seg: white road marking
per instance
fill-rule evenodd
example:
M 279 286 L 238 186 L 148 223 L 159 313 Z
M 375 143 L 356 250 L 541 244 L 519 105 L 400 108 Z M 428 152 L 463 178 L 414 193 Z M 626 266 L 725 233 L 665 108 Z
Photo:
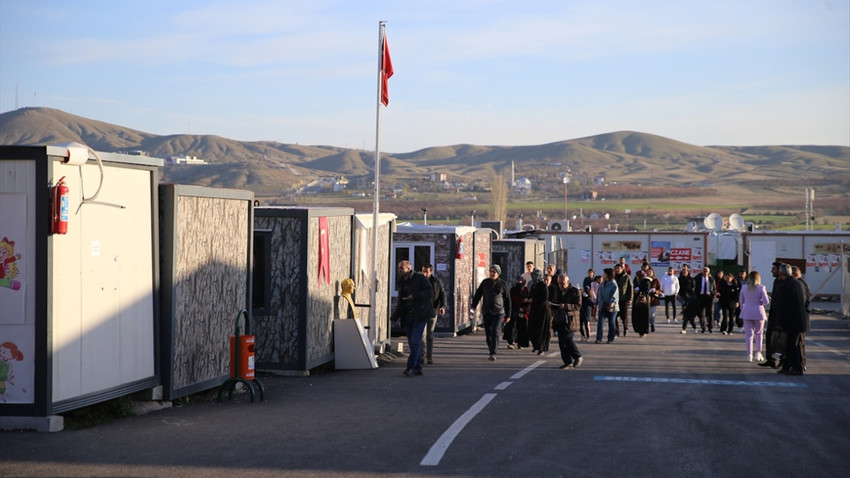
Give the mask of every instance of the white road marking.
M 496 397 L 497 393 L 487 393 L 448 428 L 434 444 L 420 463 L 420 466 L 434 466 L 438 465 L 446 451 L 457 436 L 472 419 L 488 404 Z M 516 380 L 538 367 L 546 363 L 546 360 L 540 360 L 511 376 L 511 380 Z M 499 383 L 495 388 L 497 390 L 503 390 L 510 386 L 513 382 L 508 381 Z
M 799 382 L 748 381 L 701 379 L 674 378 L 652 377 L 605 376 L 604 376 L 595 376 L 593 381 L 645 382 L 685 384 L 698 384 L 721 385 L 744 386 L 776 387 L 783 388 L 808 388 L 807 384 Z
M 839 350 L 834 349 L 824 344 L 820 343 L 816 341 L 806 341 L 807 345 L 814 345 L 822 348 L 827 351 L 846 359 L 850 360 L 850 356 L 847 355 L 843 352 Z
M 421 466 L 434 466 L 438 465 L 444 454 L 452 442 L 463 429 L 497 394 L 493 393 L 487 393 L 477 402 L 454 422 L 441 436 L 435 443 L 420 463 Z
M 544 360 L 540 360 L 520 371 L 510 377 L 512 380 L 516 380 L 522 377 L 529 372 L 542 365 L 547 362 Z

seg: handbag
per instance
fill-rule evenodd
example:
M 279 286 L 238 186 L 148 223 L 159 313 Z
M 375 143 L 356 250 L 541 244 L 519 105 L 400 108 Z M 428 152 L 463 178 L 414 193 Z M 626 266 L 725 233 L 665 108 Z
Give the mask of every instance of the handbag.
M 770 339 L 770 343 L 774 353 L 782 354 L 784 355 L 787 351 L 787 333 L 783 330 L 779 328 L 774 328 L 771 332 Z
M 568 315 L 569 321 L 568 326 L 569 324 L 569 332 L 576 332 L 580 330 L 580 315 L 576 313 L 572 313 Z

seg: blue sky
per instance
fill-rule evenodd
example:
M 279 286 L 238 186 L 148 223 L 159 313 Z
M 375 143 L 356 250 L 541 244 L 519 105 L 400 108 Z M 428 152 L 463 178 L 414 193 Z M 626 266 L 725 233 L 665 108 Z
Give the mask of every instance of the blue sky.
M 850 144 L 850 0 L 654 1 L 444 0 L 424 1 L 149 1 L 142 2 L 1 0 L 0 5 L 0 113 L 27 106 L 43 106 L 156 134 L 212 134 L 243 141 L 261 140 L 375 149 L 378 21 L 385 20 L 395 73 L 389 83 L 390 105 L 382 110 L 381 150 L 406 153 L 425 147 L 460 144 L 503 145 L 541 144 L 621 130 L 651 133 L 697 145 Z

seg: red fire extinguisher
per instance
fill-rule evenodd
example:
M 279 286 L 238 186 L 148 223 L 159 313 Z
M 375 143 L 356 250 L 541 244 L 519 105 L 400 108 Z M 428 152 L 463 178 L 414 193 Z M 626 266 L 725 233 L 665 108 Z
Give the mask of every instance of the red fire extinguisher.
M 51 234 L 66 234 L 68 229 L 69 209 L 69 189 L 64 181 L 65 177 L 62 177 L 58 182 L 51 190 Z
M 463 238 L 459 237 L 457 241 L 456 252 L 456 259 L 463 259 L 463 253 L 464 247 Z

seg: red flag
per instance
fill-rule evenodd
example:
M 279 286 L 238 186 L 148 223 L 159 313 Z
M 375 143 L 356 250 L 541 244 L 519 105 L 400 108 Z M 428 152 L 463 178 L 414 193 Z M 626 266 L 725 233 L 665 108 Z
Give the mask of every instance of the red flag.
M 330 273 L 330 255 L 329 246 L 328 223 L 328 218 L 322 215 L 319 219 L 320 240 L 319 245 L 319 256 L 318 285 L 321 285 L 323 276 L 326 283 L 331 284 Z
M 387 41 L 386 36 L 384 36 L 382 48 L 381 75 L 381 101 L 386 107 L 389 103 L 388 88 L 388 80 L 394 73 Z

